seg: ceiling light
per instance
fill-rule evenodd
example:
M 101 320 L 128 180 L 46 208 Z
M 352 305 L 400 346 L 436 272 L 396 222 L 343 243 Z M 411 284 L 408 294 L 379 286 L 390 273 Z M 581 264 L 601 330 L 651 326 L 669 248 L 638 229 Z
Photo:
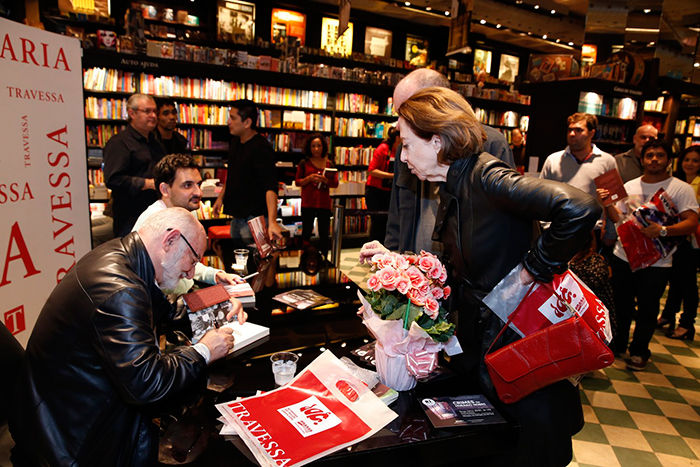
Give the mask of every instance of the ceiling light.
M 527 35 L 531 35 L 531 32 L 529 31 L 528 30 Z
M 445 11 L 444 13 L 447 17 L 448 15 L 449 17 L 450 13 L 449 11 Z
M 499 29 L 503 26 L 500 24 L 496 24 L 496 28 Z
M 556 10 L 552 9 L 550 13 L 553 14 L 557 13 L 556 12 Z
M 649 14 L 651 11 L 651 9 L 645 9 L 643 10 L 645 14 Z
M 695 62 L 694 65 L 695 68 L 700 68 L 700 62 Z
M 522 4 L 523 2 L 523 0 L 516 0 L 516 4 Z
M 650 41 L 648 45 L 651 46 L 655 45 L 655 43 L 653 40 L 651 43 Z
M 649 33 L 659 33 L 661 29 L 655 28 L 636 28 L 632 27 L 630 28 L 625 28 L 625 31 L 628 32 Z
M 411 3 L 407 1 L 406 3 L 405 1 L 405 6 L 410 6 L 411 4 Z
M 482 19 L 480 20 L 480 24 L 486 24 L 486 20 Z
M 535 5 L 534 8 L 535 10 L 536 8 L 536 10 L 540 8 L 540 6 L 539 5 Z
M 568 45 L 570 46 L 574 46 L 574 42 L 569 42 Z
M 546 34 L 542 36 L 543 37 L 541 38 L 546 40 L 548 36 L 546 35 L 548 34 Z
M 426 11 L 431 11 L 432 9 L 432 7 L 431 6 L 427 6 L 426 9 Z
M 559 43 L 560 41 L 560 39 L 556 39 L 556 43 Z

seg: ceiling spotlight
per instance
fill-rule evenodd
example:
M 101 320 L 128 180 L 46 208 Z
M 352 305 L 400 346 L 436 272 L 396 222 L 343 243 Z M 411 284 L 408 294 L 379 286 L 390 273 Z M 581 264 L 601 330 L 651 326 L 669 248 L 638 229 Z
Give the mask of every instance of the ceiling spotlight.
M 450 13 L 449 11 L 445 11 L 444 13 L 447 17 L 448 15 L 449 17 Z
M 543 37 L 541 38 L 546 40 L 548 36 L 546 35 L 548 34 L 546 34 L 542 36 Z
M 536 8 L 536 10 L 540 8 L 540 6 L 539 5 L 535 5 L 534 8 L 535 10 Z
M 650 41 L 648 45 L 651 46 L 655 45 L 655 43 L 653 40 L 651 43 Z
M 651 11 L 651 9 L 645 9 L 642 11 L 646 14 L 649 14 Z
M 499 29 L 503 26 L 500 24 L 496 24 L 496 28 Z
M 556 12 L 556 10 L 552 9 L 550 13 L 553 14 L 557 13 Z
M 527 35 L 531 35 L 531 32 L 529 31 L 528 30 Z
M 405 4 L 405 6 L 410 6 L 411 4 L 411 3 L 407 1 L 403 4 Z
M 700 62 L 695 62 L 694 65 L 695 68 L 700 68 Z
M 518 4 L 522 4 L 523 2 L 523 0 L 516 0 L 516 2 L 514 3 Z
M 426 6 L 426 11 L 431 11 L 432 9 L 432 7 L 430 6 Z
M 570 46 L 574 46 L 574 42 L 569 42 L 568 45 Z
M 559 43 L 560 41 L 560 39 L 556 39 L 556 43 Z
M 486 20 L 482 19 L 480 20 L 480 24 L 486 24 Z

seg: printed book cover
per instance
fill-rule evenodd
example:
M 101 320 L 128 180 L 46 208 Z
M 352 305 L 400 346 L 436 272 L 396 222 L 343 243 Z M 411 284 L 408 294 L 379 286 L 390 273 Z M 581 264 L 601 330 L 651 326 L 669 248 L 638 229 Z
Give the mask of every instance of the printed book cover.
M 495 409 L 492 404 L 488 401 L 484 395 L 467 395 L 448 397 L 423 398 L 419 401 L 434 427 L 439 428 L 470 425 L 505 423 L 504 419 Z

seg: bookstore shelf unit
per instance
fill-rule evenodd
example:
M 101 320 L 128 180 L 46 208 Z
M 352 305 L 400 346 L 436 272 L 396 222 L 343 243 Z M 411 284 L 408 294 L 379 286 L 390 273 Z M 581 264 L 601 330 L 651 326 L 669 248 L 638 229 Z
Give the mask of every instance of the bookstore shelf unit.
M 318 131 L 328 137 L 332 154 L 338 149 L 363 151 L 371 157 L 371 151 L 379 144 L 396 117 L 386 113 L 394 87 L 387 86 L 201 63 L 194 67 L 188 62 L 144 56 L 128 55 L 104 51 L 84 50 L 83 67 L 85 73 L 86 133 L 89 149 L 98 149 L 126 125 L 126 100 L 134 91 L 172 99 L 177 103 L 180 119 L 178 129 L 191 141 L 193 154 L 199 156 L 203 168 L 224 169 L 230 135 L 227 128 L 228 104 L 233 99 L 250 98 L 260 106 L 260 131 L 273 145 L 278 162 L 288 163 L 281 170 L 286 171 L 286 180 L 295 173 L 306 140 L 311 133 Z M 369 158 L 359 159 L 344 159 L 339 166 L 339 175 L 342 182 L 364 183 Z M 355 186 L 351 193 L 338 194 L 336 201 L 350 208 L 362 208 L 364 204 L 362 192 Z M 361 227 L 366 227 L 367 219 L 359 212 L 346 218 L 346 232 L 351 235 L 362 234 Z M 92 76 L 96 69 L 114 70 L 99 79 Z M 92 182 L 100 182 L 99 169 L 91 169 L 90 178 Z M 286 195 L 283 201 L 287 206 L 301 201 Z M 337 92 L 338 88 L 352 88 L 353 94 Z M 298 216 L 298 206 L 293 215 Z
M 642 123 L 644 115 L 644 101 L 655 99 L 660 95 L 658 91 L 644 87 L 591 78 L 572 78 L 546 83 L 522 83 L 521 92 L 531 95 L 531 109 L 530 116 L 532 124 L 528 136 L 528 157 L 538 157 L 540 166 L 551 153 L 562 150 L 567 146 L 566 139 L 567 117 L 577 112 L 587 112 L 598 116 L 598 128 L 593 143 L 604 151 L 614 154 L 625 152 L 633 147 L 632 139 L 636 130 Z

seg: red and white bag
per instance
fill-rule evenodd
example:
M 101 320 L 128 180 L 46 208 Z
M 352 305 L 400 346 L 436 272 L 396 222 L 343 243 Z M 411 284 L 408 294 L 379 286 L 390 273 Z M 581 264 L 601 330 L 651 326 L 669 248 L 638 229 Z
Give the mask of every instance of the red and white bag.
M 522 264 L 518 264 L 487 296 L 483 301 L 503 322 L 508 322 L 510 315 L 524 299 L 521 311 L 515 316 L 510 325 L 513 330 L 523 337 L 571 317 L 571 313 L 561 299 L 565 300 L 586 322 L 598 337 L 608 344 L 612 341 L 612 331 L 609 319 L 609 312 L 600 299 L 570 270 L 560 275 L 555 275 L 550 285 L 556 291 L 556 295 L 544 285 L 537 282 L 528 296 L 529 285 L 524 285 L 521 281 Z
M 362 381 L 351 374 L 342 362 L 329 351 L 325 351 L 300 373 L 287 385 L 263 394 L 216 405 L 229 425 L 233 426 L 261 466 L 301 466 L 372 436 L 397 417 Z

